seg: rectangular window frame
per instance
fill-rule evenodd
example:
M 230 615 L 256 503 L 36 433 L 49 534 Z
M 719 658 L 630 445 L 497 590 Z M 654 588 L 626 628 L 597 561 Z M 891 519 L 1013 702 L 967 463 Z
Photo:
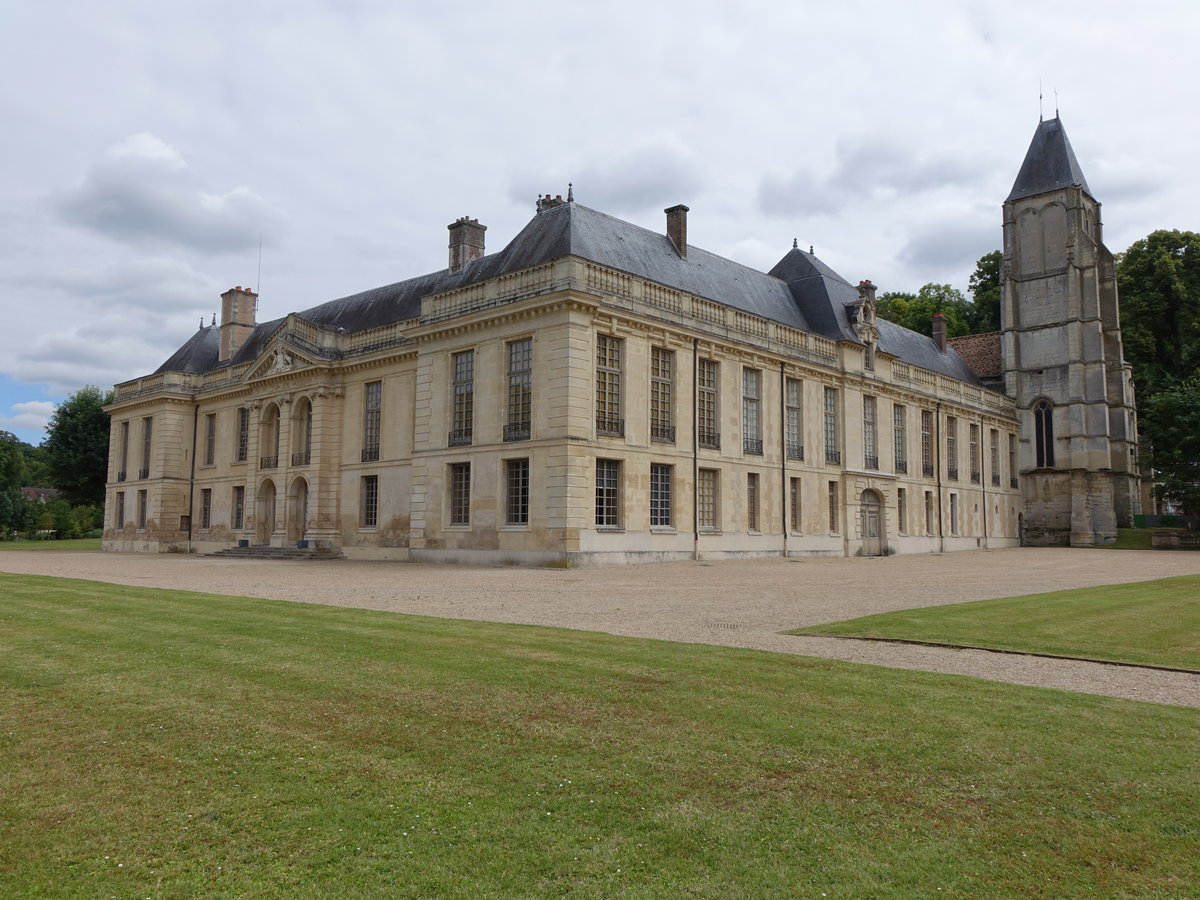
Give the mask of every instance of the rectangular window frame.
M 470 446 L 473 442 L 475 354 L 474 348 L 456 352 L 451 355 L 452 395 L 451 428 L 448 435 L 448 447 Z
M 201 498 L 200 521 L 199 526 L 200 530 L 208 530 L 211 526 L 212 502 L 212 488 L 203 488 L 201 491 Z
M 364 384 L 363 443 L 361 457 L 361 462 L 371 462 L 378 461 L 380 457 L 382 397 L 382 381 L 378 380 Z
M 231 515 L 231 527 L 235 530 L 240 530 L 244 528 L 245 496 L 245 487 L 241 485 L 233 487 L 232 492 Z
M 923 476 L 929 478 L 934 477 L 932 423 L 933 411 L 922 409 L 921 414 L 921 438 L 922 472 Z
M 673 488 L 674 466 L 668 464 L 652 463 L 650 467 L 650 525 L 652 529 L 674 529 L 673 510 Z
M 700 358 L 698 362 L 697 375 L 697 443 L 700 448 L 720 450 L 719 401 L 720 363 L 712 359 Z
M 466 462 L 449 463 L 448 472 L 449 493 L 448 498 L 449 504 L 447 520 L 448 527 L 455 528 L 469 527 L 471 523 L 471 462 Z
M 747 473 L 746 507 L 747 523 L 747 531 L 753 533 L 761 533 L 761 506 L 760 481 L 758 473 Z
M 123 482 L 127 480 L 128 470 L 130 422 L 127 420 L 120 423 L 118 467 L 116 482 Z
M 250 409 L 246 407 L 239 407 L 237 411 L 238 415 L 238 421 L 235 450 L 235 462 L 246 462 L 248 458 L 250 419 Z
M 947 480 L 957 481 L 959 476 L 958 456 L 957 417 L 946 416 L 946 451 L 947 457 L 946 462 L 947 468 Z
M 530 473 L 530 458 L 505 459 L 505 525 L 511 527 L 527 527 L 529 523 Z
M 205 415 L 205 443 L 204 466 L 215 466 L 216 428 L 216 413 L 209 413 Z
M 125 509 L 125 491 L 118 491 L 115 496 L 116 501 L 115 518 L 115 528 L 118 530 L 123 530 L 126 524 Z
M 968 430 L 969 444 L 970 481 L 976 484 L 981 483 L 982 475 L 980 467 L 981 460 L 980 455 L 980 425 L 971 422 Z
M 150 477 L 150 470 L 152 454 L 153 417 L 149 416 L 142 419 L 142 435 L 141 462 L 139 473 L 139 479 L 146 479 Z
M 595 525 L 598 530 L 621 530 L 623 508 L 621 482 L 622 460 L 606 458 L 596 458 L 595 498 Z
M 148 521 L 148 494 L 147 490 L 143 489 L 138 491 L 137 496 L 137 527 L 140 531 L 145 529 Z
M 697 522 L 700 530 L 712 533 L 720 532 L 720 469 L 700 468 L 698 472 L 697 503 Z
M 829 531 L 830 534 L 839 534 L 839 509 L 840 503 L 839 496 L 840 492 L 838 480 L 829 480 L 827 486 L 827 497 L 828 507 L 827 511 Z
M 804 460 L 803 420 L 803 384 L 800 380 L 792 378 L 785 379 L 786 454 L 787 458 L 793 460 Z
M 622 381 L 624 349 L 623 339 L 607 334 L 598 334 L 596 345 L 595 428 L 598 436 L 624 437 L 623 400 L 623 386 Z
M 650 437 L 653 442 L 674 444 L 676 439 L 676 431 L 674 423 L 674 390 L 675 352 L 665 347 L 652 346 L 651 350 L 650 367 Z
M 532 338 L 527 337 L 508 342 L 507 351 L 508 408 L 503 437 L 505 441 L 516 441 L 529 440 L 531 436 L 532 408 Z
M 877 398 L 872 395 L 863 395 L 863 455 L 864 468 L 871 470 L 879 470 L 878 445 L 877 410 Z
M 759 369 L 743 367 L 743 388 L 742 392 L 743 406 L 742 426 L 743 434 L 743 453 L 760 456 L 763 454 L 761 401 L 762 395 L 762 373 Z
M 802 478 L 792 476 L 789 481 L 789 523 L 790 531 L 795 534 L 802 534 Z
M 824 387 L 823 416 L 823 427 L 825 458 L 826 464 L 835 465 L 841 465 L 841 455 L 838 422 L 838 390 L 831 387 Z
M 901 404 L 893 404 L 893 436 L 894 466 L 896 474 L 907 474 L 907 407 Z
M 362 475 L 360 479 L 360 529 L 373 529 L 378 527 L 379 475 L 373 474 L 369 475 Z

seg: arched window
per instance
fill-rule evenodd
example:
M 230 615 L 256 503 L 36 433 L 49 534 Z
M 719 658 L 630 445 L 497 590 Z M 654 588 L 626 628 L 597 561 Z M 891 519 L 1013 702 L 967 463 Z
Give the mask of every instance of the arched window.
M 296 405 L 291 425 L 292 466 L 309 465 L 311 459 L 313 414 L 312 405 L 308 398 L 301 398 Z
M 1034 405 L 1035 437 L 1035 455 L 1037 468 L 1053 467 L 1055 463 L 1054 458 L 1053 408 L 1047 400 L 1041 400 Z
M 278 406 L 272 403 L 267 406 L 263 413 L 260 428 L 260 469 L 278 468 L 279 463 L 278 459 L 280 438 L 280 415 Z

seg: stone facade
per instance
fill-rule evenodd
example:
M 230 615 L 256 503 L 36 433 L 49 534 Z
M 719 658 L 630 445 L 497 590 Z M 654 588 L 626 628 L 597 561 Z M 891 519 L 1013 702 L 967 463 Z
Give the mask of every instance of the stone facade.
M 451 224 L 447 268 L 258 324 L 255 293 L 238 287 L 223 295 L 222 322 L 202 329 L 154 374 L 116 386 L 104 547 L 111 550 L 214 551 L 239 544 L 330 548 L 356 558 L 526 565 L 595 565 L 697 558 L 871 555 L 1014 546 L 1022 529 L 1060 539 L 1064 526 L 1102 537 L 1130 501 L 1113 465 L 1133 458 L 1132 400 L 1114 332 L 1115 298 L 1096 301 L 1109 312 L 1068 317 L 1051 306 L 1079 308 L 1084 282 L 1094 297 L 1108 298 L 1112 257 L 1100 252 L 1094 200 L 1069 187 L 1061 198 L 1012 197 L 1005 207 L 1005 373 L 1012 398 L 983 384 L 951 346 L 875 318 L 875 285 L 853 285 L 796 245 L 770 273 L 757 272 L 687 244 L 687 206 L 670 207 L 663 232 L 646 231 L 559 197 L 539 198 L 535 217 L 502 251 L 486 255 L 483 225 L 464 217 Z M 1056 449 L 1071 466 L 1031 466 L 1034 406 L 1053 396 Z M 1022 221 L 1037 215 L 1039 247 L 1063 244 L 1033 263 Z

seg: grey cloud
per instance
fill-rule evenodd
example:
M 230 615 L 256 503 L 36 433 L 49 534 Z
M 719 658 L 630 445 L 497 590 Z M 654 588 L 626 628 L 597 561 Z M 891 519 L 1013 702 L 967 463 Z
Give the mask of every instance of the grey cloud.
M 975 261 L 985 254 L 999 248 L 1001 239 L 998 222 L 989 222 L 986 216 L 964 220 L 939 222 L 916 232 L 901 248 L 898 254 L 900 260 L 918 272 L 931 273 L 944 271 L 949 267 L 962 267 L 966 260 L 972 268 L 953 281 L 965 283 L 971 273 Z
M 275 231 L 278 218 L 261 197 L 242 185 L 222 193 L 210 193 L 201 186 L 199 177 L 178 152 L 151 134 L 139 133 L 110 148 L 102 159 L 90 168 L 81 186 L 57 197 L 57 210 L 69 222 L 118 240 L 151 245 L 175 245 L 214 252 L 244 251 L 255 246 L 261 233 Z
M 950 155 L 930 154 L 924 150 L 910 150 L 901 144 L 877 140 L 856 139 L 837 143 L 835 163 L 831 170 L 823 174 L 801 169 L 765 177 L 759 187 L 759 208 L 767 215 L 830 214 L 851 203 L 870 197 L 905 197 L 972 182 L 979 174 L 965 159 Z

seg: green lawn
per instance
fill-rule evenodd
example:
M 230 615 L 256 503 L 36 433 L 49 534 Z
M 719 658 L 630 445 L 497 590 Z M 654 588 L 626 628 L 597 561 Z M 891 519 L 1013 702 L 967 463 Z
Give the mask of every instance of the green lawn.
M 9 550 L 101 550 L 101 538 L 80 538 L 78 539 L 52 540 L 22 540 L 10 541 L 0 540 L 0 551 Z
M 1200 576 L 1183 576 L 1148 582 L 1090 588 L 901 611 L 799 629 L 792 633 L 894 638 L 1184 668 L 1200 671 Z
M 1200 780 L 1195 777 L 1200 711 L 727 648 L 628 639 L 583 632 L 485 624 L 24 576 L 0 576 L 0 897 L 25 897 L 702 897 L 1185 897 L 1200 883 Z

